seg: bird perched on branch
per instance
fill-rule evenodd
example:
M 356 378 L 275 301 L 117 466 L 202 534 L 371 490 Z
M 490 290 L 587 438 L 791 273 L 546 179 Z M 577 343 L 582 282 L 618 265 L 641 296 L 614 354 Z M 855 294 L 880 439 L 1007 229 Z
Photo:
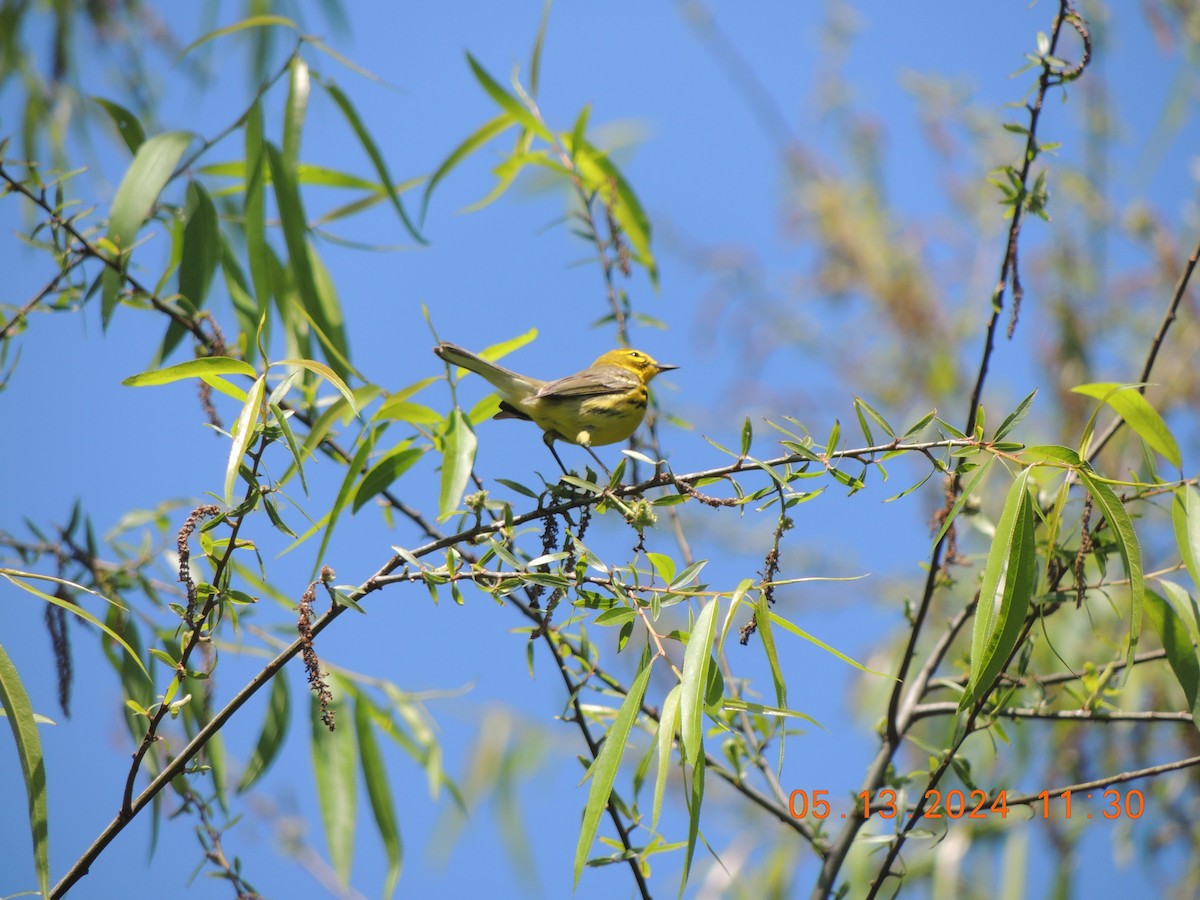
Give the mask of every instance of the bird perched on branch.
M 657 374 L 679 367 L 658 363 L 646 353 L 631 349 L 616 349 L 603 354 L 588 368 L 560 379 L 548 382 L 518 374 L 484 359 L 452 343 L 443 342 L 434 348 L 434 353 L 447 363 L 460 366 L 479 375 L 495 387 L 501 396 L 500 411 L 494 418 L 516 418 L 532 421 L 544 431 L 543 439 L 563 471 L 567 471 L 552 444 L 558 440 L 583 446 L 607 473 L 608 469 L 591 448 L 616 443 L 630 437 L 642 422 L 648 403 L 648 384 Z

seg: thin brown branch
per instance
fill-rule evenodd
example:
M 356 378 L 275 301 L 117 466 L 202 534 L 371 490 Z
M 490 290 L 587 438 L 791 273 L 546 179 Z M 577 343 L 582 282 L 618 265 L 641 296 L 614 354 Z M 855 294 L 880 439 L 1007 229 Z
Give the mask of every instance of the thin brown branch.
M 44 197 L 40 197 L 11 175 L 0 161 L 0 179 L 44 211 L 54 226 L 62 228 L 75 240 L 78 246 L 76 252 L 97 260 L 107 267 L 119 273 L 124 281 L 130 285 L 138 295 L 144 296 L 151 305 L 190 333 L 204 346 L 210 346 L 211 337 L 205 334 L 198 321 L 184 314 L 174 307 L 159 298 L 129 273 L 119 258 L 114 258 L 103 252 L 88 240 L 75 226 L 71 219 L 62 217 Z
M 1179 276 L 1174 291 L 1153 338 L 1138 379 L 1140 385 L 1137 390 L 1144 394 L 1158 355 L 1165 341 L 1168 332 L 1177 317 L 1178 310 L 1186 293 L 1190 279 L 1200 257 L 1200 241 L 1198 241 Z M 1122 418 L 1116 417 L 1094 441 L 1087 454 L 1087 458 L 1093 458 L 1099 453 L 1125 424 Z
M 85 259 L 85 255 L 79 252 L 71 252 L 68 259 L 42 289 L 14 314 L 0 329 L 0 342 L 8 339 L 26 320 L 29 313 L 34 309 L 47 297 L 56 292 L 63 279 Z
M 1113 775 L 1091 781 L 1066 786 L 1033 794 L 1020 795 L 1004 798 L 1007 806 L 1031 805 L 1037 802 L 1060 797 L 1068 792 L 1083 792 L 1144 778 L 1151 777 L 1200 765 L 1200 756 L 1194 756 L 1167 763 Z
M 1175 711 L 1131 711 L 1115 710 L 1111 711 L 1082 709 L 1078 710 L 1048 710 L 1010 707 L 986 712 L 990 718 L 1031 719 L 1052 721 L 1104 723 L 1119 722 L 1153 722 L 1158 721 L 1193 724 L 1191 713 Z M 958 704 L 950 702 L 919 704 L 912 712 L 912 721 L 924 718 L 958 714 Z

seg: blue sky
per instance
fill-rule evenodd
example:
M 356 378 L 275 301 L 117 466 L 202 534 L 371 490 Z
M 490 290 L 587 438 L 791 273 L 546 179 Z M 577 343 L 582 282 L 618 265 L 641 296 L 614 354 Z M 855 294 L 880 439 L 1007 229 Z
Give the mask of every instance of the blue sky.
M 657 382 L 664 406 L 695 429 L 663 428 L 663 443 L 677 472 L 710 468 L 724 459 L 702 436 L 734 446 L 744 415 L 754 415 L 757 453 L 770 456 L 771 431 L 761 417 L 798 416 L 822 441 L 834 417 L 850 423 L 856 383 L 784 341 L 751 358 L 742 353 L 735 299 L 695 259 L 742 255 L 829 347 L 855 336 L 836 332 L 839 311 L 791 290 L 814 250 L 787 232 L 780 150 L 685 17 L 686 4 L 556 4 L 546 39 L 539 102 L 549 123 L 566 130 L 585 103 L 600 134 L 635 139 L 616 156 L 655 224 L 662 290 L 638 274 L 627 285 L 635 304 L 670 327 L 634 331 L 634 344 L 682 368 Z M 605 312 L 603 284 L 585 246 L 563 229 L 561 198 L 520 187 L 480 213 L 459 213 L 489 190 L 499 148 L 480 153 L 438 187 L 425 226 L 429 247 L 413 248 L 393 213 L 378 208 L 337 232 L 346 239 L 406 249 L 379 254 L 322 242 L 319 248 L 345 307 L 354 361 L 368 379 L 393 390 L 442 371 L 421 309 L 426 306 L 440 337 L 475 349 L 538 327 L 538 342 L 511 357 L 512 367 L 546 377 L 573 371 L 611 346 L 612 331 L 587 327 Z M 78 498 L 104 533 L 127 511 L 181 498 L 176 520 L 206 491 L 220 491 L 226 445 L 205 429 L 190 386 L 133 390 L 119 382 L 146 367 L 163 325 L 147 314 L 121 309 L 105 334 L 94 305 L 79 316 L 40 316 L 20 339 L 21 359 L 0 404 L 14 427 L 2 453 L 8 478 L 0 528 L 20 534 L 22 516 L 43 524 L 64 520 Z M 371 596 L 367 620 L 345 616 L 317 644 L 327 662 L 387 679 L 414 693 L 430 692 L 451 775 L 460 776 L 489 708 L 498 707 L 542 746 L 543 762 L 519 793 L 543 896 L 566 897 L 583 792 L 572 759 L 581 749 L 575 729 L 554 719 L 564 707 L 561 684 L 542 655 L 530 680 L 519 617 L 478 594 L 433 606 L 424 590 L 396 588 Z M 518 64 L 524 79 L 541 3 L 389 5 L 351 11 L 350 32 L 341 34 L 304 3 L 305 28 L 383 80 L 375 84 L 312 51 L 307 60 L 349 93 L 398 179 L 427 174 L 494 110 L 464 61 L 467 50 L 502 82 Z M 923 2 L 860 4 L 841 69 L 854 106 L 881 134 L 884 196 L 913 227 L 953 229 L 942 161 L 928 149 L 908 81 L 912 72 L 955 83 L 988 110 L 1023 100 L 1031 74 L 1014 76 L 1054 7 L 987 2 L 967 10 Z M 928 551 L 927 519 L 937 494 L 882 504 L 901 487 L 889 483 L 848 500 L 836 489 L 799 509 L 785 548 L 784 576 L 872 574 L 861 583 L 812 585 L 779 592 L 782 613 L 858 660 L 903 625 L 901 606 Z M 128 760 L 116 686 L 87 636 L 77 631 L 74 716 L 58 716 L 39 603 L 6 586 L 0 635 L 40 710 L 61 722 L 43 731 L 51 791 L 52 871 L 59 874 L 114 814 Z M 1102 67 L 1122 130 L 1111 164 L 1113 196 L 1120 204 L 1139 198 L 1185 235 L 1194 230 L 1197 127 L 1192 117 L 1165 128 L 1166 97 L 1194 94 L 1194 72 L 1158 45 L 1139 17 L 1115 19 Z M 791 130 L 828 171 L 848 171 L 836 124 L 827 113 L 824 6 L 772 2 L 721 10 L 716 21 L 761 82 Z M 529 895 L 508 863 L 486 804 L 439 863 L 445 796 L 433 803 L 418 767 L 389 749 L 389 769 L 407 849 L 399 896 L 459 895 L 485 882 L 499 898 Z M 782 646 L 794 706 L 823 723 L 790 740 L 784 786 L 851 793 L 874 749 L 871 719 L 846 713 L 861 677 L 811 645 L 794 640 Z M 126 830 L 76 891 L 82 897 L 176 894 L 199 857 L 190 821 L 164 821 L 153 859 L 145 822 Z M 250 97 L 242 41 L 212 44 L 213 84 L 199 91 L 163 63 L 163 127 L 214 135 Z M 704 576 L 724 588 L 755 571 L 772 524 L 770 516 L 696 516 L 687 523 L 695 554 L 714 559 Z M 366 509 L 340 526 L 327 558 L 343 583 L 358 583 L 419 535 Z M 266 820 L 252 812 L 226 839 L 266 896 L 321 894 L 314 877 L 280 854 Z M 303 717 L 298 715 L 287 753 L 258 787 L 256 804 L 292 810 L 314 847 L 323 851 Z M 481 425 L 478 470 L 500 497 L 509 495 L 494 479 L 553 477 L 553 462 L 530 429 L 509 421 Z M 988 396 L 996 415 L 1041 381 L 1034 360 L 1042 327 L 1036 271 L 1029 269 L 1027 308 L 1015 342 L 1001 344 Z M 301 158 L 368 175 L 369 163 L 328 98 L 314 90 Z M 1138 864 L 1112 861 L 1118 830 L 1093 821 L 1079 868 L 1081 884 L 1136 895 L 1148 876 Z M 957 301 L 966 359 L 974 363 L 999 258 L 998 224 L 978 253 L 985 262 Z M 127 162 L 121 149 L 95 129 L 89 172 L 73 186 L 103 213 Z M 732 850 L 739 831 L 767 842 L 775 831 L 714 790 L 705 811 L 715 848 Z M 42 259 L 5 239 L 5 303 L 22 303 L 48 276 Z M 362 795 L 354 887 L 370 897 L 382 888 L 383 859 Z M 10 849 L 0 895 L 33 886 L 22 816 L 0 820 L 0 839 Z M 1079 159 L 1079 92 L 1047 105 L 1046 140 L 1064 140 L 1063 158 Z M 624 868 L 586 871 L 577 897 L 606 897 L 631 892 Z M 437 477 L 432 457 L 398 485 L 416 506 L 434 509 Z M 271 565 L 297 597 L 314 562 L 315 542 Z M 260 697 L 232 724 L 229 752 L 246 758 L 267 699 Z M 220 688 L 227 697 L 260 660 L 223 651 Z M 0 738 L 0 798 L 22 797 L 11 743 Z M 594 524 L 594 542 L 622 553 L 633 538 L 613 516 Z M 1038 894 L 1051 864 L 1037 823 L 1027 823 Z M 341 473 L 319 462 L 310 512 L 329 502 Z M 1095 380 L 1133 377 L 1141 354 L 1104 360 Z M 25 210 L 10 198 L 0 202 L 0 226 L 6 235 L 26 224 Z M 185 42 L 201 25 L 163 3 L 161 15 Z M 0 137 L 18 129 L 12 87 L 0 96 Z M 729 648 L 736 667 L 764 680 L 758 652 Z M 914 395 L 888 415 L 910 422 L 934 404 Z M 656 859 L 657 892 L 673 891 L 674 856 Z M 1142 261 L 1128 245 L 1114 245 L 1110 264 L 1118 271 Z M 89 92 L 101 93 L 114 72 L 99 54 Z M 803 895 L 815 874 L 810 856 L 801 852 L 796 884 Z M 191 896 L 228 896 L 228 887 L 200 877 Z M 290 621 L 290 614 L 271 607 L 254 620 L 266 629 Z M 450 397 L 440 385 L 421 394 L 421 402 L 448 409 Z M 304 710 L 303 673 L 292 666 L 293 709 Z M 315 192 L 307 199 L 310 215 L 342 199 Z M 740 377 L 747 369 L 779 391 L 751 391 Z M 476 378 L 460 387 L 467 406 L 484 394 Z M 274 93 L 267 116 L 277 137 L 282 94 Z M 231 141 L 208 161 L 237 159 L 241 148 Z M 663 526 L 650 549 L 677 550 Z M 1049 227 L 1033 222 L 1026 233 L 1033 249 Z M 260 534 L 268 559 L 285 544 Z M 711 858 L 701 855 L 693 885 L 707 876 Z M 583 452 L 565 448 L 568 465 L 582 465 Z M 503 727 L 491 719 L 482 734 L 497 739 Z M 216 21 L 233 21 L 228 2 Z

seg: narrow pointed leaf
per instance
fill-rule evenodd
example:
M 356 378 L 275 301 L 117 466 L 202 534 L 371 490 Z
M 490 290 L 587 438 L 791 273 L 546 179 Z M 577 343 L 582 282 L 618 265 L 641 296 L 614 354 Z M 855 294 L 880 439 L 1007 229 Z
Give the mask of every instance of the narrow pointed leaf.
M 354 730 L 345 723 L 331 732 L 323 722 L 318 699 L 314 696 L 310 704 L 311 746 L 318 798 L 329 856 L 342 888 L 348 888 L 356 838 L 357 781 L 358 759 Z
M 651 830 L 657 829 L 666 783 L 669 773 L 675 736 L 679 728 L 680 685 L 676 684 L 668 693 L 663 701 L 656 738 L 657 754 L 657 766 L 652 810 Z
M 257 742 L 236 789 L 239 794 L 250 789 L 266 772 L 277 757 L 285 739 L 291 722 L 290 697 L 285 672 L 279 672 L 272 680 L 272 686 L 266 715 Z
M 1181 454 L 1176 440 L 1159 413 L 1137 389 L 1140 385 L 1109 383 L 1092 383 L 1072 388 L 1073 392 L 1086 395 L 1102 401 L 1109 406 L 1124 420 L 1126 424 L 1154 450 L 1178 468 L 1182 463 Z
M 1125 675 L 1127 680 L 1134 667 L 1134 657 L 1141 630 L 1145 596 L 1144 572 L 1140 545 L 1128 513 L 1120 500 L 1106 483 L 1098 479 L 1089 465 L 1079 469 L 1081 479 L 1092 495 L 1094 503 L 1111 525 L 1130 585 L 1131 616 Z
M 386 192 L 407 231 L 419 243 L 427 243 L 408 216 L 393 182 L 385 159 L 350 100 L 333 82 L 326 82 L 324 86 L 350 124 L 363 148 L 367 153 Z
M 1018 425 L 1026 416 L 1037 393 L 1036 389 L 1028 394 L 1018 405 L 1015 410 L 1004 419 L 992 437 L 993 442 L 1000 441 Z
M 961 491 L 956 501 L 947 515 L 933 541 L 935 547 L 954 522 L 963 507 L 989 472 L 997 457 L 989 455 L 985 462 L 977 468 L 970 479 Z
M 1195 723 L 1200 727 L 1200 664 L 1189 630 L 1170 603 L 1151 589 L 1145 592 L 1145 607 L 1147 617 L 1158 634 L 1170 666 L 1183 691 L 1187 705 Z
M 228 26 L 209 32 L 192 42 L 182 49 L 176 57 L 176 61 L 181 59 L 194 49 L 209 41 L 247 29 L 280 26 L 299 33 L 299 29 L 294 21 L 283 16 L 269 15 L 261 15 L 246 18 Z
M 886 673 L 871 669 L 800 628 L 793 623 L 774 612 L 770 611 L 767 617 L 770 623 L 777 625 L 811 643 L 842 661 L 866 673 L 890 678 Z M 762 626 L 762 617 L 758 620 L 760 629 Z
M 772 627 L 772 616 L 769 604 L 764 591 L 760 591 L 756 602 L 755 617 L 758 634 L 768 661 L 772 676 L 777 704 L 781 707 L 787 707 L 787 689 L 780 665 Z
M 272 367 L 298 367 L 312 372 L 329 382 L 345 399 L 351 411 L 357 415 L 357 401 L 353 393 L 347 385 L 332 368 L 315 360 L 296 358 L 291 358 L 272 363 Z
M 460 409 L 455 408 L 451 413 L 449 427 L 445 435 L 445 446 L 442 470 L 439 510 L 440 517 L 445 517 L 451 514 L 457 509 L 467 485 L 473 466 L 477 445 L 477 439 L 466 417 Z
M 1025 469 L 1015 480 L 1007 496 L 985 567 L 973 631 L 969 683 L 960 700 L 960 709 L 966 709 L 986 694 L 1004 666 L 1019 637 L 1035 582 L 1037 553 L 1034 530 L 1034 513 L 1028 491 L 1029 470 Z
M 1193 486 L 1183 485 L 1176 491 L 1172 501 L 1172 521 L 1177 544 L 1186 569 L 1194 585 L 1200 587 L 1200 492 Z
M 100 106 L 109 116 L 130 152 L 135 154 L 145 139 L 144 130 L 140 122 L 134 114 L 125 108 L 109 100 L 93 95 L 90 100 Z
M 265 374 L 255 380 L 233 430 L 233 437 L 225 475 L 224 490 L 224 498 L 227 506 L 234 507 L 233 490 L 243 458 L 256 432 L 254 426 L 259 417 L 265 392 Z
M 373 449 L 375 441 L 379 433 L 378 429 L 368 429 L 349 463 L 333 504 L 324 519 L 322 539 L 314 561 L 314 572 L 324 558 L 327 549 L 334 533 L 336 524 L 354 492 L 354 486 Z
M 97 592 L 64 579 L 9 569 L 0 569 L 0 576 L 25 591 L 82 619 L 102 631 L 127 652 L 123 662 L 128 664 L 128 670 L 132 675 L 135 665 L 145 682 L 150 682 L 151 678 L 142 659 L 138 653 L 122 636 L 83 607 L 37 589 L 25 579 L 49 581 L 66 585 L 75 590 L 90 594 L 104 600 L 114 607 L 124 609 L 121 605 Z M 135 681 L 131 676 L 129 683 Z
M 497 104 L 523 126 L 538 135 L 548 144 L 553 143 L 553 136 L 546 128 L 520 100 L 507 91 L 468 53 L 467 60 L 477 80 Z
M 139 147 L 116 192 L 110 212 L 107 239 L 122 254 L 121 265 L 122 271 L 128 263 L 127 253 L 133 245 L 144 221 L 151 214 L 159 196 L 193 137 L 189 132 L 164 132 L 146 140 Z M 102 277 L 103 285 L 101 309 L 102 325 L 106 327 L 116 307 L 122 285 L 122 274 L 114 269 L 107 267 Z
M 363 777 L 372 811 L 388 861 L 388 867 L 383 894 L 385 898 L 392 897 L 399 877 L 402 860 L 402 841 L 394 810 L 395 800 L 389 782 L 383 757 L 375 737 L 369 700 L 359 694 L 355 701 L 355 728 Z
M 376 463 L 363 478 L 355 493 L 352 509 L 355 513 L 368 501 L 390 487 L 395 481 L 424 455 L 426 448 L 401 445 L 387 454 Z
M 504 113 L 486 123 L 469 136 L 442 162 L 429 179 L 422 200 L 420 219 L 424 222 L 431 197 L 434 190 L 444 177 L 450 173 L 460 162 L 476 150 L 515 124 L 516 120 L 509 113 Z
M 694 625 L 685 650 L 682 677 L 681 704 L 681 731 L 685 757 L 692 766 L 703 751 L 703 732 L 704 706 L 715 626 L 715 616 L 719 602 L 715 599 L 704 606 Z
M 606 809 L 631 729 L 637 718 L 655 660 L 644 654 L 638 671 L 604 740 L 599 753 L 589 769 L 590 783 L 588 799 L 585 808 L 575 855 L 573 881 L 577 887 L 603 813 Z
M 43 897 L 49 896 L 48 810 L 45 767 L 38 731 L 31 702 L 17 671 L 9 656 L 0 643 L 0 703 L 12 733 L 24 781 L 27 798 L 27 812 L 32 841 L 34 863 L 40 891 Z M 15 817 L 14 798 L 10 795 L 6 803 L 9 820 Z M 16 854 L 20 850 L 10 845 L 5 854 Z
M 261 101 L 256 101 L 247 115 L 245 129 L 245 150 L 246 172 L 243 205 L 245 246 L 247 263 L 253 288 L 252 299 L 256 314 L 251 314 L 247 308 L 240 316 L 244 330 L 251 334 L 250 322 L 263 321 L 264 341 L 270 338 L 268 309 L 271 296 L 271 256 L 266 237 L 266 210 L 265 187 L 268 177 L 264 146 Z M 247 350 L 247 358 L 255 359 L 257 348 L 252 345 Z
M 160 385 L 188 378 L 236 374 L 253 378 L 258 375 L 253 366 L 241 360 L 228 357 L 206 357 L 191 360 L 161 369 L 144 372 L 124 379 L 121 383 L 126 386 L 140 387 Z
M 692 861 L 697 841 L 700 837 L 699 824 L 705 785 L 705 776 L 706 758 L 701 753 L 693 767 L 688 796 L 689 828 L 685 859 L 680 885 L 679 896 L 682 900 L 689 876 Z

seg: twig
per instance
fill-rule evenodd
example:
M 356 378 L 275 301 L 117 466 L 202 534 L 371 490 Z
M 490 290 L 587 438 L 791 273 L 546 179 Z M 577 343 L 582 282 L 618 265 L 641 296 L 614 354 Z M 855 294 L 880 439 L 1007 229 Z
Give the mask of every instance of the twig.
M 1150 346 L 1138 380 L 1141 384 L 1137 389 L 1139 393 L 1145 394 L 1146 384 L 1152 372 L 1159 352 L 1165 340 L 1168 331 L 1175 320 L 1191 277 L 1200 256 L 1200 241 L 1198 241 L 1177 281 L 1173 294 Z M 1117 417 L 1105 428 L 1104 432 L 1095 439 L 1087 454 L 1088 459 L 1095 457 L 1115 435 L 1125 423 L 1123 418 Z
M 1005 801 L 1008 806 L 1031 805 L 1036 802 L 1059 797 L 1069 792 L 1081 792 L 1180 770 L 1200 765 L 1200 756 L 1193 756 L 1172 762 L 1123 773 L 1041 792 L 1037 794 L 1018 795 L 1012 798 L 1006 797 Z
M 1111 711 L 1083 709 L 1077 710 L 1044 710 L 1032 708 L 1003 708 L 986 712 L 989 717 L 1095 723 L 1165 721 L 1193 724 L 1193 717 L 1189 712 L 1169 711 L 1133 711 L 1115 710 Z M 958 704 L 950 702 L 923 703 L 914 708 L 911 717 L 913 721 L 933 716 L 955 715 L 959 711 Z

